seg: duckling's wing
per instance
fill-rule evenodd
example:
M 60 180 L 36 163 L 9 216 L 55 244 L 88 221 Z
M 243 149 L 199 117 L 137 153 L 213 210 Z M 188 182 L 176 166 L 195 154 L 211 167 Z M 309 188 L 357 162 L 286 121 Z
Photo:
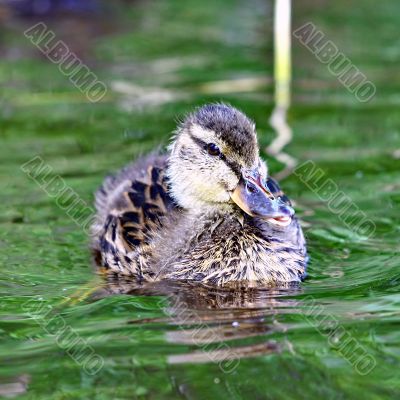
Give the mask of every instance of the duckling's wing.
M 138 246 L 148 243 L 152 235 L 160 226 L 160 218 L 164 216 L 173 204 L 171 199 L 168 194 L 164 178 L 164 170 L 151 164 L 147 169 L 147 174 L 140 179 L 132 180 L 129 190 L 123 192 L 125 199 L 125 207 L 119 210 L 119 215 L 120 229 L 124 245 L 127 249 L 131 250 Z
M 106 178 L 105 182 L 96 194 L 96 201 L 97 215 L 94 236 L 94 246 L 97 262 L 105 269 L 120 273 L 142 277 L 142 271 L 140 265 L 139 255 L 148 244 L 162 224 L 161 220 L 168 212 L 177 207 L 169 195 L 165 177 L 165 170 L 167 162 L 167 157 L 153 154 L 127 166 L 114 176 Z
M 285 203 L 289 205 L 292 205 L 290 199 L 285 194 L 280 187 L 277 181 L 270 177 L 268 177 L 266 181 L 266 185 L 269 190 L 274 196 L 279 198 Z

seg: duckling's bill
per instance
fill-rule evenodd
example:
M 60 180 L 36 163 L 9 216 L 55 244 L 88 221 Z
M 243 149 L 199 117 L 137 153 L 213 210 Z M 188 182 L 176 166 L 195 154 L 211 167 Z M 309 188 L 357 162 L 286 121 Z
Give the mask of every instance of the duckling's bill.
M 245 212 L 251 216 L 261 218 L 272 224 L 284 227 L 289 225 L 295 212 L 294 212 L 293 208 L 283 202 L 280 198 L 274 197 L 264 184 L 260 176 L 257 172 L 244 173 L 236 189 L 231 194 L 231 199 Z

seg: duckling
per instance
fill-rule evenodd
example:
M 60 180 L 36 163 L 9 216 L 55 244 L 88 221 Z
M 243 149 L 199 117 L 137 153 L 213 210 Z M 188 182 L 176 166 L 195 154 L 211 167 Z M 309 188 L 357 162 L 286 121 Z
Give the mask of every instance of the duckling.
M 239 285 L 252 286 L 282 285 L 302 281 L 306 275 L 307 254 L 304 236 L 289 199 L 269 175 L 267 165 L 259 156 L 259 147 L 254 123 L 239 110 L 225 104 L 210 104 L 201 107 L 187 116 L 175 132 L 167 154 L 152 153 L 129 165 L 114 176 L 108 177 L 96 194 L 95 204 L 97 212 L 92 230 L 94 255 L 101 271 L 108 275 L 128 276 L 139 282 L 153 282 L 162 280 L 199 282 L 219 286 Z

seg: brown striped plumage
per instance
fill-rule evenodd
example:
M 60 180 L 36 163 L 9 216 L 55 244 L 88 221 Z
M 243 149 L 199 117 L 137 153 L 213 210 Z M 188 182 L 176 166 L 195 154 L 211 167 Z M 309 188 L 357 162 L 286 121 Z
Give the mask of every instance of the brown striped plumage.
M 198 281 L 209 284 L 226 285 L 241 282 L 251 285 L 297 282 L 304 277 L 307 257 L 304 238 L 296 217 L 285 227 L 273 225 L 258 217 L 249 215 L 231 201 L 208 201 L 213 196 L 224 196 L 223 189 L 203 186 L 208 184 L 201 175 L 203 171 L 214 167 L 211 163 L 206 168 L 204 162 L 214 162 L 201 147 L 201 139 L 191 140 L 191 136 L 184 138 L 184 133 L 177 134 L 172 151 L 175 156 L 152 154 L 126 167 L 115 176 L 107 178 L 96 195 L 97 218 L 93 230 L 93 248 L 99 265 L 105 273 L 132 276 L 139 281 L 176 280 Z M 222 135 L 224 127 L 230 122 L 227 130 L 230 140 L 218 141 L 221 147 L 230 142 L 224 149 L 224 166 L 233 172 L 229 177 L 234 183 L 236 173 L 248 165 L 257 165 L 260 170 L 266 169 L 258 158 L 258 148 L 255 140 L 246 151 L 243 136 L 252 135 L 250 125 L 242 114 L 229 106 L 217 105 L 206 110 L 212 116 L 207 134 L 215 129 Z M 273 200 L 289 206 L 290 202 L 272 178 L 264 176 L 264 189 Z M 174 177 L 172 165 L 190 157 L 196 169 L 181 182 Z M 187 189 L 189 196 L 194 196 L 192 202 L 197 202 L 196 185 L 203 185 L 199 195 L 201 199 L 192 210 L 188 207 L 184 197 L 176 195 L 177 187 L 181 184 L 183 195 Z M 240 142 L 241 151 L 235 152 L 235 140 Z M 188 129 L 187 125 L 193 115 L 186 120 L 181 130 Z M 227 182 L 223 184 L 229 187 L 228 177 L 223 176 Z M 236 132 L 236 138 L 229 134 L 232 130 Z M 217 115 L 212 121 L 213 109 Z

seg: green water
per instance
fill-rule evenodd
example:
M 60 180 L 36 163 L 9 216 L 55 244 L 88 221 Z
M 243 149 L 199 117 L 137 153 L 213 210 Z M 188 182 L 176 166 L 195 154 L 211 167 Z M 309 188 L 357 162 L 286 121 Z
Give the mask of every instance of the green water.
M 1 276 L 0 329 L 0 395 L 17 395 L 23 399 L 293 399 L 387 399 L 400 397 L 399 217 L 400 191 L 399 37 L 400 3 L 395 0 L 351 2 L 295 1 L 293 27 L 312 20 L 378 88 L 375 97 L 368 103 L 359 103 L 304 46 L 294 40 L 294 96 L 289 118 L 295 137 L 286 150 L 302 163 L 310 159 L 326 174 L 319 183 L 304 184 L 301 174 L 293 174 L 283 181 L 284 190 L 295 200 L 298 214 L 304 222 L 310 255 L 309 276 L 301 287 L 293 290 L 226 292 L 203 288 L 173 287 L 155 288 L 153 297 L 142 293 L 109 295 L 93 272 L 88 245 L 88 236 L 41 186 L 20 169 L 23 164 L 38 155 L 52 168 L 49 178 L 59 176 L 89 205 L 104 176 L 156 146 L 166 144 L 177 119 L 203 102 L 223 100 L 239 107 L 256 121 L 261 144 L 264 148 L 275 136 L 267 121 L 273 106 L 272 67 L 272 3 L 252 1 L 174 1 L 125 2 L 100 21 L 90 21 L 98 30 L 83 27 L 90 22 L 75 22 L 76 26 L 46 21 L 65 42 L 76 47 L 84 61 L 109 88 L 102 102 L 91 104 L 22 34 L 34 21 L 2 17 L 0 48 L 0 161 L 0 254 Z M 314 189 L 330 178 L 376 228 L 369 238 L 354 228 L 360 214 L 353 225 L 345 223 L 348 211 L 337 215 Z M 283 166 L 269 156 L 270 170 L 278 172 Z M 239 90 L 230 80 L 250 78 Z M 74 340 L 66 339 L 66 328 Z

